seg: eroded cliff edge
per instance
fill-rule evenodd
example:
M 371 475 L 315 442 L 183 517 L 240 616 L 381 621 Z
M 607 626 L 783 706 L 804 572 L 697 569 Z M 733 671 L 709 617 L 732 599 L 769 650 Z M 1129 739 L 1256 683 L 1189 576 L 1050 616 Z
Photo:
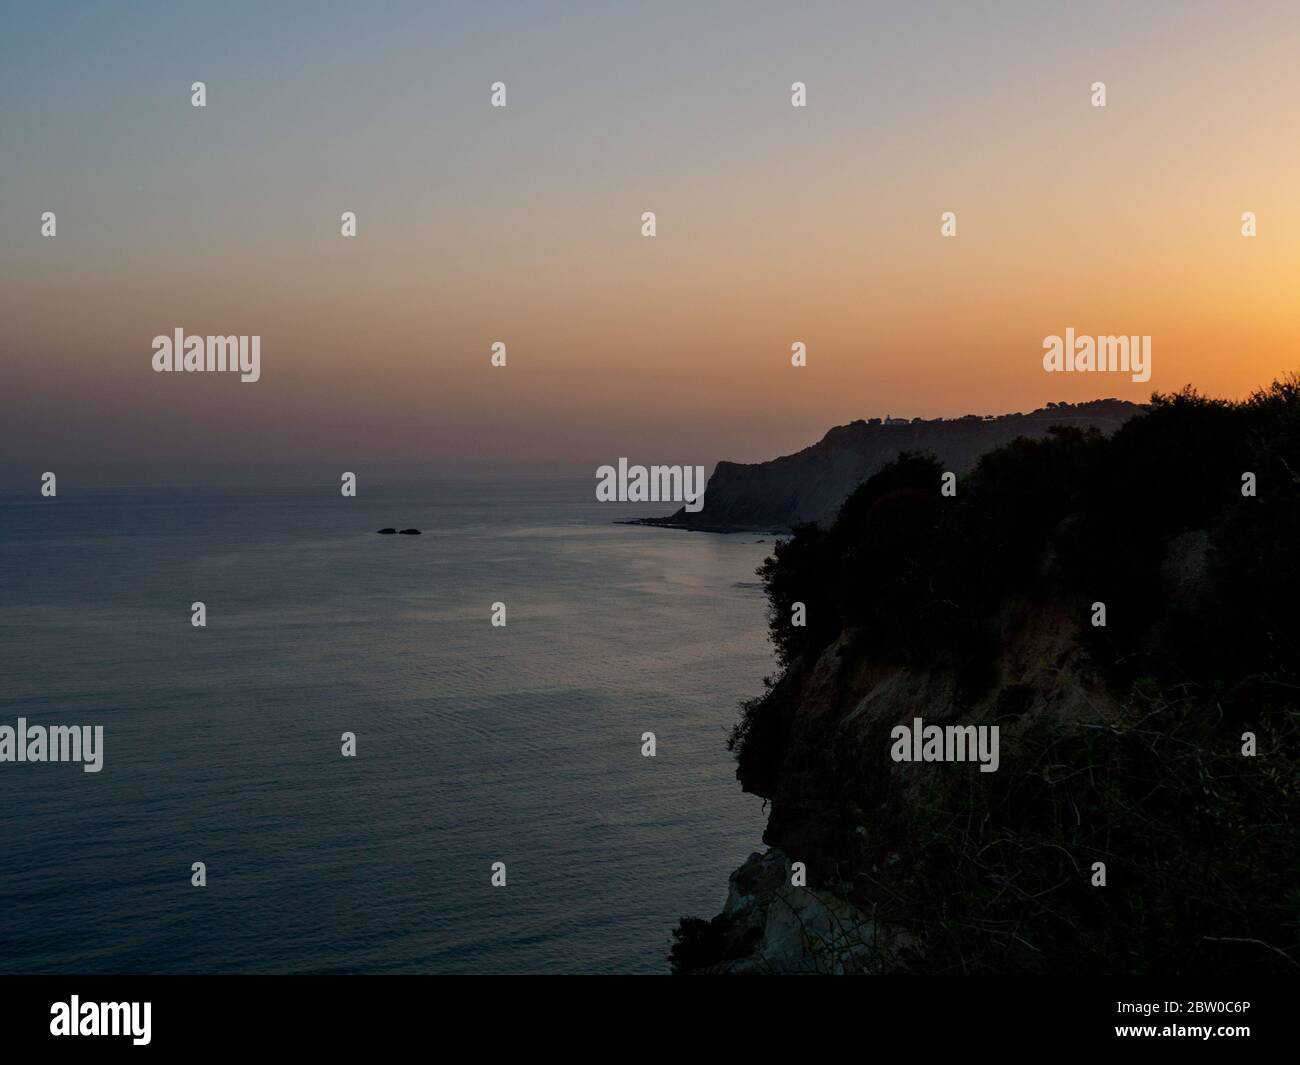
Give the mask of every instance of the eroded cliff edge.
M 1235 405 L 1184 394 L 1163 398 L 1112 437 L 1069 429 L 993 452 L 947 498 L 939 492 L 942 465 L 925 456 L 903 455 L 854 492 L 830 529 L 806 529 L 782 542 L 762 570 L 781 669 L 762 695 L 746 704 L 732 737 L 742 787 L 770 801 L 766 854 L 754 854 L 733 876 L 724 912 L 711 919 L 684 919 L 675 934 L 673 969 L 695 973 L 868 972 L 1216 973 L 1300 970 L 1294 869 L 1300 866 L 1300 627 L 1297 620 L 1300 568 L 1290 547 L 1300 535 L 1300 392 L 1291 381 Z M 997 726 L 1001 760 L 993 773 L 971 762 L 895 762 L 891 730 L 919 718 L 928 725 Z

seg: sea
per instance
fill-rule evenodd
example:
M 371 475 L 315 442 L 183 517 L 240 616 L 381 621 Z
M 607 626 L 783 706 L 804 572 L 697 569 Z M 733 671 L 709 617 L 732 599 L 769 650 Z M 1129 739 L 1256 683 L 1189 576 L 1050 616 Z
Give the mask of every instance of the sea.
M 724 902 L 729 874 L 762 844 L 763 803 L 741 791 L 725 741 L 741 700 L 757 695 L 774 665 L 756 568 L 773 548 L 770 536 L 692 533 L 620 523 L 670 507 L 596 502 L 593 478 L 360 479 L 355 499 L 342 496 L 338 478 L 262 484 L 256 475 L 223 485 L 58 482 L 57 497 L 41 498 L 38 480 L 0 492 L 0 725 L 103 725 L 103 770 L 88 774 L 77 764 L 0 762 L 0 973 L 666 973 L 671 930 L 682 916 L 714 916 Z M 381 527 L 420 528 L 423 535 L 376 535 Z M 355 757 L 343 757 L 343 733 L 355 734 Z M 491 624 L 495 603 L 505 604 L 505 626 Z M 493 885 L 493 864 L 504 863 L 504 886 Z M 655 756 L 644 756 L 645 733 L 654 733 Z M 201 601 L 207 625 L 191 624 Z M 192 885 L 200 861 L 207 885 Z

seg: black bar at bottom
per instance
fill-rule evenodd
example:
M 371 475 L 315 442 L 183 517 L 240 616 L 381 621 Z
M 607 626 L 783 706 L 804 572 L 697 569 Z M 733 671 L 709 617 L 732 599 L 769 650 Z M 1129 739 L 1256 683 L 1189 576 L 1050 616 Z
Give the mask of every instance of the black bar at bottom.
M 1268 980 L 1268 987 L 1228 987 L 1178 980 L 1117 980 L 1067 983 L 1014 978 L 667 979 L 579 977 L 546 981 L 435 976 L 104 976 L 0 977 L 0 1045 L 9 1061 L 12 1050 L 153 1053 L 163 1054 L 258 1049 L 322 1050 L 332 1056 L 352 1052 L 439 1046 L 488 1057 L 522 1042 L 535 1050 L 590 1047 L 616 1057 L 628 1050 L 674 1058 L 689 1049 L 769 1056 L 780 1044 L 812 1061 L 843 1040 L 858 1057 L 949 1049 L 981 1052 L 1084 1050 L 1130 1046 L 1138 1053 L 1205 1049 L 1245 1060 L 1297 1045 L 1297 981 Z

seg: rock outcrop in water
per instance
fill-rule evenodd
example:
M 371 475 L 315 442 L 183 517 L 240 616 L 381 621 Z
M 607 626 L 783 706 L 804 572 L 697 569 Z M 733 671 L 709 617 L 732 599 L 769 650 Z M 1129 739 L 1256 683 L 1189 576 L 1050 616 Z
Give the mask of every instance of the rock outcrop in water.
M 691 514 L 683 508 L 670 517 L 645 519 L 641 524 L 719 532 L 787 529 L 808 521 L 828 525 L 849 493 L 902 451 L 931 452 L 950 470 L 961 474 L 973 468 L 980 456 L 1020 437 L 1035 439 L 1045 436 L 1055 424 L 1112 432 L 1144 408 L 1116 398 L 1077 404 L 1057 404 L 1027 413 L 925 420 L 883 419 L 860 420 L 830 429 L 821 441 L 794 454 L 757 464 L 719 462 L 708 482 L 701 511 Z
M 1300 972 L 1293 877 L 1300 862 L 1300 614 L 1300 378 L 1237 404 L 1186 394 L 1162 398 L 1114 434 L 1068 430 L 992 452 L 944 499 L 933 459 L 905 454 L 854 491 L 829 529 L 805 526 L 761 567 L 780 672 L 743 710 L 731 738 L 742 787 L 770 802 L 766 845 L 733 875 L 724 911 L 712 919 L 684 918 L 674 934 L 672 968 L 683 973 L 858 972 L 1226 975 Z M 955 729 L 997 729 L 997 771 L 956 760 L 907 760 L 898 753 L 895 730 L 918 719 Z M 792 623 L 794 603 L 805 607 L 806 625 Z M 792 883 L 792 863 L 801 862 L 807 881 Z

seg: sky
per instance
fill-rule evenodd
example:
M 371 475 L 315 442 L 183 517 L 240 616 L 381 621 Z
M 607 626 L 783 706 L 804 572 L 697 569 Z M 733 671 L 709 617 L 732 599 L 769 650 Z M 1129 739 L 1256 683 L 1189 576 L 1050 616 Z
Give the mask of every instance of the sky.
M 815 442 L 829 427 L 859 418 L 997 413 L 1107 396 L 1136 400 L 1191 384 L 1214 395 L 1240 396 L 1297 367 L 1300 189 L 1300 5 L 1172 3 L 535 3 L 5 3 L 0 25 L 0 462 L 38 466 L 95 461 L 416 461 L 466 467 L 763 460 Z M 262 378 L 152 372 L 152 337 L 174 332 L 260 335 Z M 1070 327 L 1080 334 L 1152 336 L 1152 378 L 1043 372 L 1043 339 Z M 1241 236 L 1241 212 L 1256 212 L 1258 237 Z M 340 235 L 341 212 L 357 213 L 357 237 Z M 489 365 L 492 342 L 507 344 L 507 367 Z M 939 235 L 943 211 L 957 213 L 957 236 Z M 207 107 L 191 107 L 192 82 L 206 82 Z M 791 107 L 792 82 L 807 84 L 807 107 Z M 807 344 L 808 366 L 790 366 L 793 342 Z M 656 212 L 657 235 L 641 236 L 642 212 Z M 1106 82 L 1107 106 L 1091 106 L 1093 82 Z M 490 106 L 495 81 L 506 83 L 507 107 Z M 41 236 L 44 211 L 56 212 L 57 236 Z

